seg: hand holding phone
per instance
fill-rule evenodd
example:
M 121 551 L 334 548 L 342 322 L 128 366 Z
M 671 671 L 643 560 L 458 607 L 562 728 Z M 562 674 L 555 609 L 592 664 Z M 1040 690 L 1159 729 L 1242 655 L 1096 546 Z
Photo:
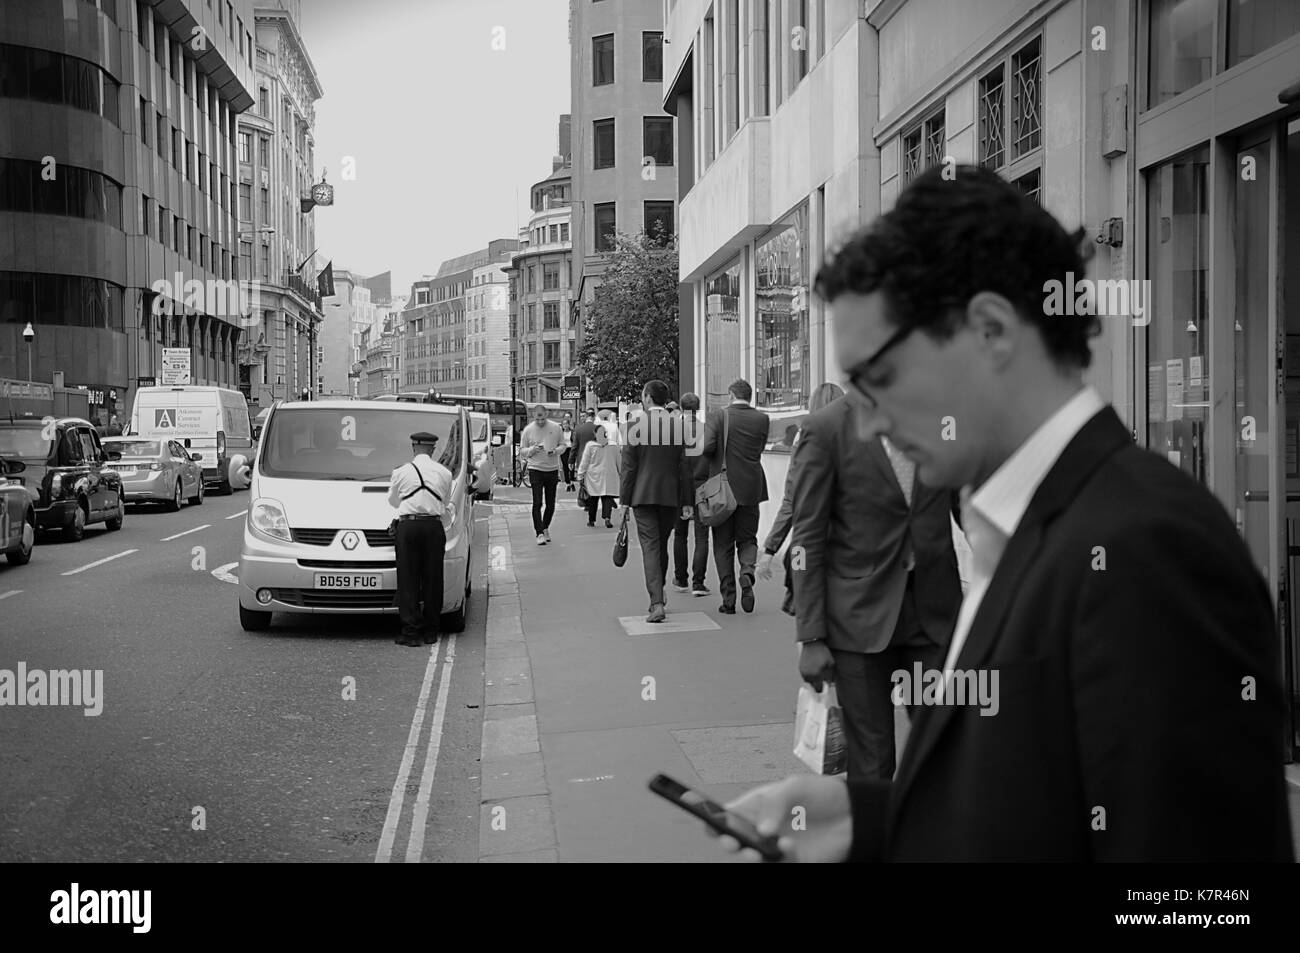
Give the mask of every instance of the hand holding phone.
M 765 861 L 773 862 L 783 860 L 783 855 L 774 836 L 763 836 L 748 819 L 727 810 L 721 805 L 664 774 L 658 774 L 649 783 L 650 790 L 700 819 L 716 832 L 732 837 L 743 846 L 758 851 Z

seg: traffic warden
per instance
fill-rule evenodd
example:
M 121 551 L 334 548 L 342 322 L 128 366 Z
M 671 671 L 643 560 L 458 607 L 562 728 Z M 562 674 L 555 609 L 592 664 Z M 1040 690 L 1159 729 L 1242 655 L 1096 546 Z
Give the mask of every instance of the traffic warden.
M 398 512 L 389 529 L 395 535 L 398 603 L 402 629 L 396 644 L 411 646 L 436 643 L 443 599 L 443 578 L 446 531 L 453 517 L 449 508 L 453 476 L 447 468 L 432 458 L 439 437 L 422 431 L 411 434 L 413 459 L 392 471 L 388 502 Z

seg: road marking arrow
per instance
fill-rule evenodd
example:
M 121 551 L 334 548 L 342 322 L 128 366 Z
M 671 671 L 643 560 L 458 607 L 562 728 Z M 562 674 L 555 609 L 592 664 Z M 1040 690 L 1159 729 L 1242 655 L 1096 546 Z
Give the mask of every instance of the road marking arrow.
M 218 580 L 228 583 L 238 585 L 239 581 L 237 575 L 233 574 L 230 570 L 237 568 L 239 564 L 237 561 L 218 567 L 210 572 Z

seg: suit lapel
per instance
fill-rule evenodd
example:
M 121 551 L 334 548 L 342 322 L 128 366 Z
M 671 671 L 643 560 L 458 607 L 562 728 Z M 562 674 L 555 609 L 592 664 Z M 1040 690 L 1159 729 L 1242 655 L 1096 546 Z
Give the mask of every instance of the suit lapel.
M 1081 488 L 1110 455 L 1131 442 L 1129 433 L 1109 405 L 1089 420 L 1063 451 L 1035 493 L 1014 535 L 1008 542 L 972 622 L 971 628 L 953 667 L 964 671 L 982 666 L 995 647 L 1023 578 L 1042 547 L 1046 525 L 1076 497 Z M 923 707 L 902 757 L 890 806 L 895 815 L 923 762 L 935 746 L 943 730 L 953 716 L 955 706 L 939 705 Z
M 907 508 L 906 498 L 898 479 L 897 474 L 880 438 L 876 437 L 868 443 L 868 453 L 875 464 L 886 484 L 891 490 L 891 494 L 896 495 L 903 508 Z

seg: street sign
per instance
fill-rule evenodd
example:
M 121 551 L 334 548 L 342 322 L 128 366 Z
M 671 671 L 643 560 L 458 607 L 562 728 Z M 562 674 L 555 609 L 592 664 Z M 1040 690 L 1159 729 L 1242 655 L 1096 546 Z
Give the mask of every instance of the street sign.
M 141 387 L 150 386 L 157 386 L 157 380 L 156 376 L 137 377 L 137 385 Z
M 20 380 L 0 379 L 0 391 L 5 397 L 24 398 L 30 398 L 49 401 L 53 399 L 53 390 L 50 384 Z
M 571 387 L 566 385 L 561 387 L 560 392 L 560 398 L 563 401 L 576 400 L 581 400 L 585 397 L 581 387 Z
M 191 381 L 191 353 L 189 348 L 163 348 L 161 375 L 161 382 L 162 386 L 175 385 L 189 385 Z

